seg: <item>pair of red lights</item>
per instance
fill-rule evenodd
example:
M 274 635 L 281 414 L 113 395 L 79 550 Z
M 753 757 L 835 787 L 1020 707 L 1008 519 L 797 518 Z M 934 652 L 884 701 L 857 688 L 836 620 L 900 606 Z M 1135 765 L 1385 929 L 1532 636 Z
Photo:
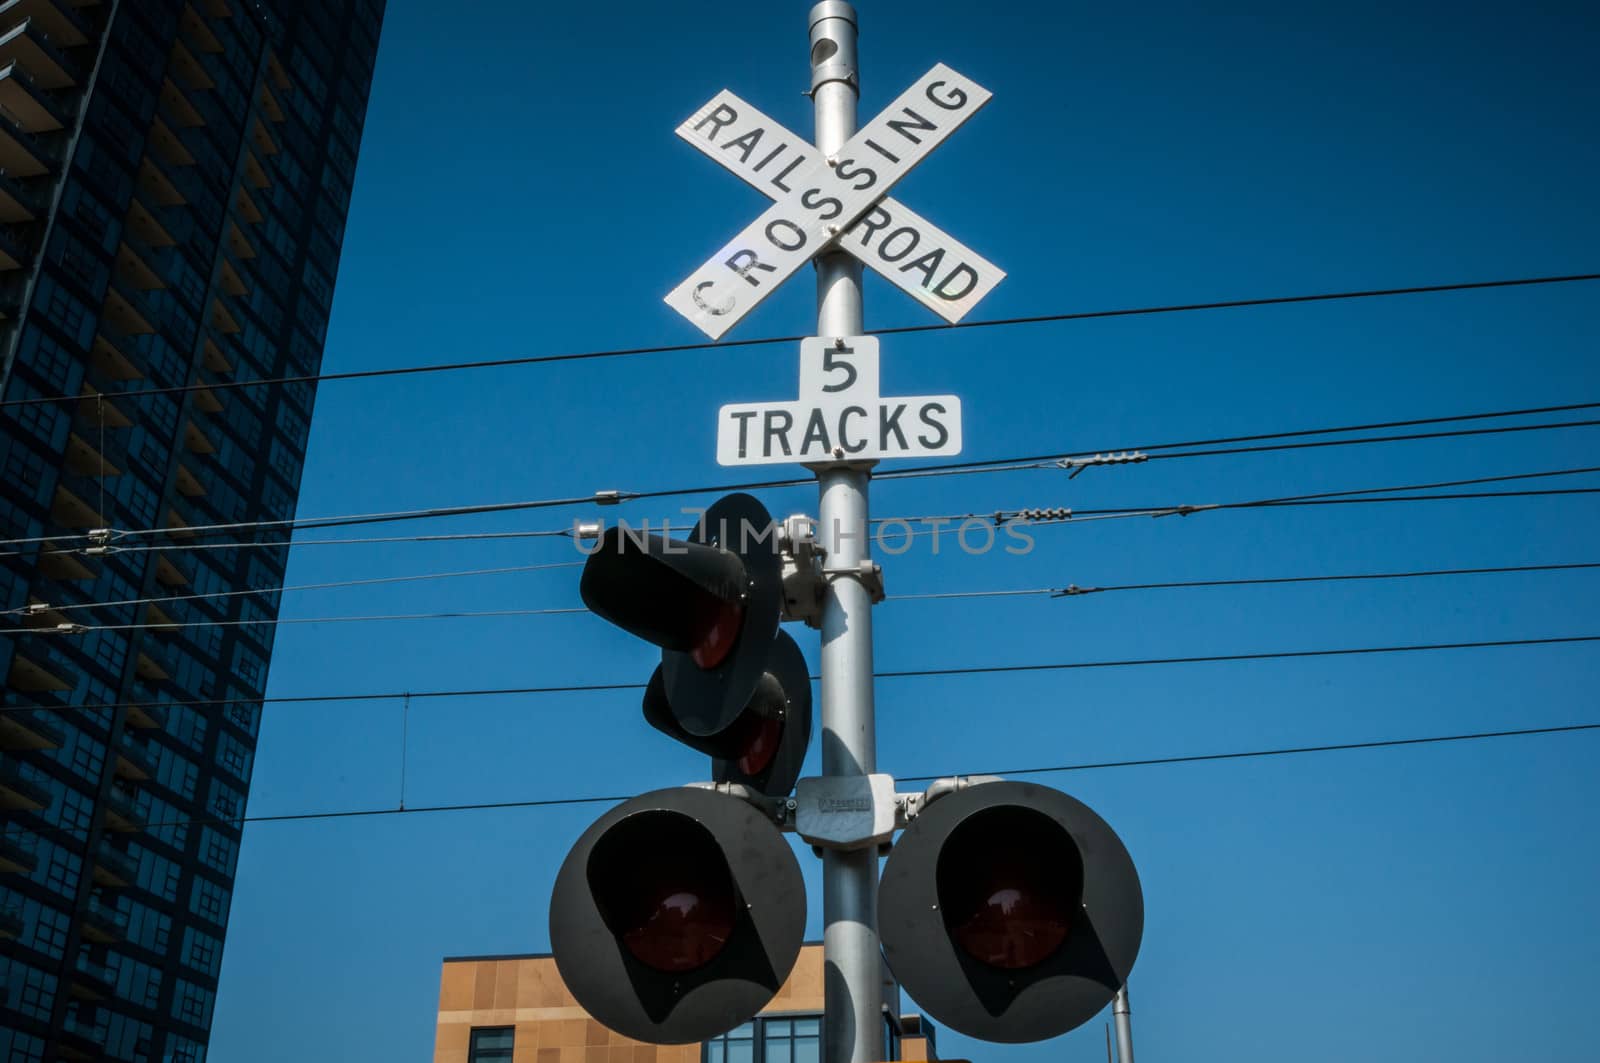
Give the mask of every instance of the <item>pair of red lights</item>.
M 1082 868 L 1076 853 L 1045 852 L 1035 815 L 1026 810 L 998 809 L 979 814 L 953 834 L 941 859 L 939 893 L 944 923 L 952 941 L 972 959 L 1001 970 L 1022 970 L 1038 966 L 1057 953 L 1067 941 L 1082 893 Z M 681 974 L 707 965 L 721 953 L 735 931 L 738 897 L 722 860 L 707 857 L 686 837 L 683 844 L 668 844 L 673 858 L 650 865 L 645 878 L 633 880 L 633 899 L 617 935 L 635 959 L 657 970 Z

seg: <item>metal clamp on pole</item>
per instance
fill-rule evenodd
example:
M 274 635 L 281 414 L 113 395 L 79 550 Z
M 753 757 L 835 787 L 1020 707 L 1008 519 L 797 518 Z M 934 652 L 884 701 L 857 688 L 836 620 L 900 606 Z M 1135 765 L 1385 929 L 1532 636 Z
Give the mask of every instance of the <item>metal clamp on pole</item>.
M 706 781 L 686 784 L 690 787 L 718 792 L 737 798 L 752 806 L 780 825 L 788 818 L 793 802 L 781 797 L 772 797 L 750 787 L 739 783 Z
M 783 618 L 790 621 L 803 621 L 807 626 L 820 629 L 826 585 L 822 566 L 827 553 L 816 541 L 816 521 L 803 513 L 787 517 L 779 529 L 779 545 L 782 555 L 782 575 L 784 599 Z
M 899 793 L 895 794 L 896 818 L 896 828 L 901 829 L 907 826 L 920 812 L 934 801 L 946 795 L 978 785 L 1004 781 L 1002 777 L 994 775 L 949 776 L 936 780 L 921 793 Z

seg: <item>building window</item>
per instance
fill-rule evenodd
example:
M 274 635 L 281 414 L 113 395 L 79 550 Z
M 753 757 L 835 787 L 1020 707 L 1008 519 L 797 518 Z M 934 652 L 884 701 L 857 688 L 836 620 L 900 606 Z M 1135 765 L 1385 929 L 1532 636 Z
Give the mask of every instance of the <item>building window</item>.
M 469 1048 L 468 1063 L 495 1063 L 512 1060 L 514 1033 L 513 1027 L 472 1028 Z
M 702 1055 L 702 1063 L 820 1063 L 820 1015 L 792 1015 L 786 1016 L 760 1017 L 706 1043 Z

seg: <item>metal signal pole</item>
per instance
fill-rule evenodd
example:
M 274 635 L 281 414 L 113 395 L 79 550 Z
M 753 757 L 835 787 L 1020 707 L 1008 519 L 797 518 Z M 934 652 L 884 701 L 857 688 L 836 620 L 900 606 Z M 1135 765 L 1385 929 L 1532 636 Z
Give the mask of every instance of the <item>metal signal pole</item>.
M 821 652 L 822 770 L 825 776 L 869 775 L 876 770 L 874 709 L 871 591 L 863 582 L 863 562 L 868 560 L 868 490 L 871 464 L 819 469 L 819 536 L 828 551 Z M 823 891 L 825 972 L 824 1063 L 874 1063 L 883 1053 L 882 974 L 876 912 L 878 854 L 872 846 L 848 851 L 829 849 L 823 852 Z M 859 87 L 856 12 L 846 0 L 825 0 L 812 8 L 808 19 L 816 146 L 826 158 L 839 150 L 856 130 Z M 825 339 L 863 334 L 861 262 L 840 249 L 817 256 L 818 335 Z
M 1131 1026 L 1131 1011 L 1126 983 L 1118 991 L 1114 1000 L 1113 1011 L 1115 1020 L 1118 1055 L 1118 1063 L 1134 1063 Z

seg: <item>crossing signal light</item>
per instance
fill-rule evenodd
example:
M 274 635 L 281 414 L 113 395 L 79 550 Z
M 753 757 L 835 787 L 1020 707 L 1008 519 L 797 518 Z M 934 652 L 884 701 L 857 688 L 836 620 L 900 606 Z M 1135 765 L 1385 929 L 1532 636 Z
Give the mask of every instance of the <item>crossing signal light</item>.
M 813 727 L 809 672 L 797 644 L 778 629 L 783 605 L 782 565 L 769 512 L 753 496 L 732 493 L 709 507 L 687 541 L 616 526 L 606 530 L 585 565 L 579 588 L 584 602 L 598 616 L 662 648 L 662 662 L 649 681 L 642 708 L 650 725 L 712 758 L 715 781 L 741 783 L 775 796 L 788 795 L 799 775 Z
M 656 791 L 622 803 L 595 822 L 570 851 L 557 877 L 549 914 L 552 951 L 565 984 L 590 1015 L 617 1032 L 646 1043 L 685 1044 L 714 1038 L 748 1021 L 775 996 L 797 959 L 805 925 L 805 890 L 798 863 L 771 817 L 730 792 L 688 787 Z M 740 783 L 777 798 L 792 791 L 811 737 L 812 709 L 809 671 L 797 643 L 778 630 L 783 606 L 782 563 L 769 514 L 753 496 L 733 493 L 710 506 L 686 541 L 618 526 L 605 531 L 585 564 L 579 591 L 592 612 L 661 648 L 661 660 L 646 686 L 642 714 L 658 730 L 712 758 L 713 781 Z
M 609 1028 L 635 1040 L 660 1044 L 684 1044 L 711 1039 L 748 1021 L 775 996 L 797 959 L 805 927 L 805 888 L 797 861 L 775 825 L 751 804 L 725 793 L 699 788 L 671 788 L 643 795 L 613 808 L 583 833 L 558 872 L 550 909 L 551 948 L 562 979 L 585 1010 Z
M 1056 790 L 1024 782 L 991 782 L 948 793 L 924 805 L 891 851 L 879 887 L 881 938 L 886 961 L 906 991 L 932 1018 L 954 1030 L 990 1042 L 1030 1042 L 1056 1036 L 1085 1023 L 1110 1002 L 1127 979 L 1140 947 L 1144 918 L 1142 891 L 1134 864 L 1116 833 L 1087 806 Z

